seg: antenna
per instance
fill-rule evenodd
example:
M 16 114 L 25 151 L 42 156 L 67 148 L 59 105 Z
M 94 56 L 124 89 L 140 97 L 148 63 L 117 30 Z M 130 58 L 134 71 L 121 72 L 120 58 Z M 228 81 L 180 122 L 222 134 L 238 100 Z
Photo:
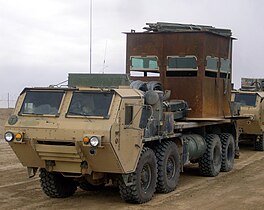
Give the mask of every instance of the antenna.
M 104 57 L 103 64 L 103 68 L 102 71 L 104 75 L 104 71 L 107 66 L 106 65 L 106 58 L 107 46 L 108 40 L 106 40 L 105 49 Z
M 91 72 L 92 60 L 92 0 L 90 0 L 90 75 L 92 71 Z

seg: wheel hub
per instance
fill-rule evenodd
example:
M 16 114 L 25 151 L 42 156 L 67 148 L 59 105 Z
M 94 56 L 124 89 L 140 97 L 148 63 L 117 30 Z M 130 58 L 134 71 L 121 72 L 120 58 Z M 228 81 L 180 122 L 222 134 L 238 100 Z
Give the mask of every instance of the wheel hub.
M 167 178 L 170 179 L 174 176 L 175 172 L 175 163 L 174 159 L 170 157 L 167 162 L 166 173 L 167 171 Z
M 149 165 L 144 165 L 144 166 L 141 172 L 141 185 L 144 190 L 148 189 L 149 186 L 151 181 L 151 169 Z

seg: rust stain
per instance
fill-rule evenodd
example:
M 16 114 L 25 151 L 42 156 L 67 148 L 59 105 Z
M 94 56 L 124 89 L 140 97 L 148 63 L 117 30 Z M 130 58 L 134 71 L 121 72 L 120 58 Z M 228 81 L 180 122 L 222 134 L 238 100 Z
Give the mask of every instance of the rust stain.
M 230 115 L 230 110 L 229 106 L 231 97 L 231 80 L 227 78 L 227 85 L 225 85 L 226 78 L 220 78 L 220 67 L 218 67 L 217 77 L 214 78 L 205 76 L 206 56 L 218 57 L 232 60 L 232 47 L 229 49 L 230 37 L 226 37 L 207 32 L 202 31 L 200 32 L 187 32 L 143 33 L 127 33 L 127 61 L 126 72 L 130 74 L 130 56 L 144 56 L 148 55 L 157 56 L 160 74 L 160 77 L 148 77 L 145 75 L 141 77 L 132 77 L 133 80 L 153 81 L 160 81 L 163 85 L 164 89 L 170 89 L 172 92 L 171 99 L 181 99 L 187 101 L 191 110 L 188 116 L 191 117 L 222 117 Z M 169 76 L 167 69 L 167 56 L 186 56 L 189 55 L 196 55 L 198 68 L 197 76 L 187 77 L 189 76 Z M 228 91 L 224 94 L 226 86 Z

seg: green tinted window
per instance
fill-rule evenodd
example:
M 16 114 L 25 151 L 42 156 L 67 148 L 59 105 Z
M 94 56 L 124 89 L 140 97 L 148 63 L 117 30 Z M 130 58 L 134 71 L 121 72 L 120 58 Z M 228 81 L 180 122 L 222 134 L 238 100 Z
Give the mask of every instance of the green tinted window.
M 218 58 L 214 58 L 209 56 L 208 55 L 206 59 L 207 63 L 206 66 L 206 70 L 210 70 L 217 71 L 218 69 Z
M 197 61 L 196 57 L 192 56 L 180 57 L 170 57 L 169 55 L 168 60 L 168 70 L 186 69 L 192 69 L 197 70 Z
M 166 76 L 169 77 L 196 77 L 197 75 L 198 66 L 197 65 L 197 58 L 194 56 L 168 56 L 167 59 L 167 69 Z
M 133 70 L 157 70 L 159 69 L 158 65 L 158 61 L 157 57 L 131 57 L 131 65 L 130 69 Z
M 206 59 L 205 74 L 206 77 L 211 77 L 215 78 L 217 77 L 218 69 L 218 60 L 220 60 L 216 57 L 207 56 Z
M 230 60 L 228 59 L 221 58 L 221 64 L 220 71 L 226 73 L 230 73 Z

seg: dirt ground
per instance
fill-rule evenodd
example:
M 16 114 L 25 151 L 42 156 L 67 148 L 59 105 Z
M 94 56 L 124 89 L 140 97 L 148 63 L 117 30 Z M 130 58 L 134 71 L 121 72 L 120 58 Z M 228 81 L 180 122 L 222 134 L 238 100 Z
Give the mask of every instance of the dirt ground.
M 93 192 L 88 192 L 78 189 L 74 196 L 64 199 L 53 199 L 46 196 L 41 190 L 38 176 L 31 179 L 27 178 L 27 170 L 20 163 L 11 149 L 5 141 L 1 138 L 0 143 L 0 209 L 94 209 L 146 209 L 176 209 L 181 210 L 224 209 L 228 210 L 232 209 L 247 210 L 251 209 L 253 210 L 264 209 L 264 153 L 253 151 L 252 145 L 241 145 L 241 155 L 240 159 L 235 160 L 235 166 L 232 172 L 222 173 L 218 176 L 213 178 L 199 176 L 197 165 L 195 165 L 185 168 L 185 172 L 181 174 L 179 186 L 175 191 L 168 194 L 155 194 L 154 199 L 145 204 L 139 205 L 128 204 L 121 200 L 119 196 L 118 190 L 112 187 L 105 188 L 104 190 Z M 4 122 L 0 121 L 1 127 Z

